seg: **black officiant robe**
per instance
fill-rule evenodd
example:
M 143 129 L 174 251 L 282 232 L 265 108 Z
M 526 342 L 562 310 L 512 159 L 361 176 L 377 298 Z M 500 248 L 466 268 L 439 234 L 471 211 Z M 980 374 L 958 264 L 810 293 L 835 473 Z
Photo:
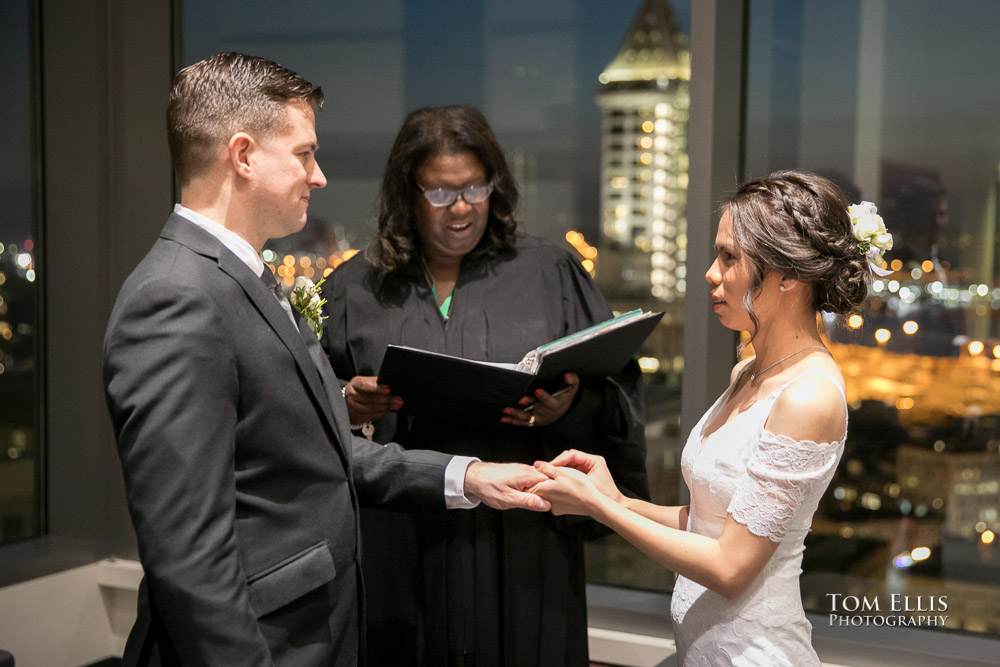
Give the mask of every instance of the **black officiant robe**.
M 586 613 L 583 539 L 600 528 L 594 522 L 517 510 L 500 512 L 483 507 L 433 517 L 368 510 L 361 524 L 368 606 L 369 665 L 587 665 Z M 519 235 L 515 248 L 495 258 L 466 256 L 452 294 L 449 316 L 444 319 L 423 276 L 382 281 L 361 253 L 339 267 L 328 278 L 324 289 L 329 315 L 324 342 L 339 379 L 377 375 L 387 344 L 403 345 L 479 360 L 515 363 L 535 347 L 609 318 L 611 313 L 589 275 L 569 253 L 547 241 Z M 561 420 L 547 427 L 529 429 L 492 422 L 476 426 L 411 417 L 391 413 L 376 423 L 376 440 L 472 456 L 488 461 L 534 463 L 572 447 L 605 456 L 620 486 L 632 495 L 648 497 L 641 405 L 641 376 L 634 360 L 616 377 L 583 382 L 573 407 Z

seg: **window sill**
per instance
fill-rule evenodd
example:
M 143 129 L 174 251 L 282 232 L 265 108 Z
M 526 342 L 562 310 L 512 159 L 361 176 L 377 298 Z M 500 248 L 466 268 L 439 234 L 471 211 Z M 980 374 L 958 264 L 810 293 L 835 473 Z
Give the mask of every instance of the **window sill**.
M 830 626 L 828 615 L 806 614 L 813 627 L 813 644 L 824 664 L 833 667 L 938 667 L 944 663 L 952 667 L 978 667 L 997 664 L 984 657 L 1000 655 L 1000 638 L 973 635 L 952 631 L 921 628 L 854 627 L 842 628 Z M 589 634 L 593 660 L 609 664 L 648 667 L 674 664 L 668 661 L 675 652 L 669 611 L 670 595 L 666 593 L 635 590 L 592 584 L 587 584 Z
M 104 558 L 107 554 L 98 552 L 97 545 L 93 542 L 55 536 L 44 536 L 0 546 L 0 588 L 2 588 L 89 564 Z

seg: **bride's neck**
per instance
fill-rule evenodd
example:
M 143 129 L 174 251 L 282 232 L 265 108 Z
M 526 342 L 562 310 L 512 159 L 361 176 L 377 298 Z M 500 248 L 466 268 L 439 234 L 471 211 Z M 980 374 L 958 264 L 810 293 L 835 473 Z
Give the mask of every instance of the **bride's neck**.
M 787 321 L 774 323 L 770 326 L 762 326 L 761 331 L 752 340 L 757 365 L 764 367 L 790 354 L 811 346 L 823 344 L 813 316 L 811 322 L 801 321 L 791 322 Z

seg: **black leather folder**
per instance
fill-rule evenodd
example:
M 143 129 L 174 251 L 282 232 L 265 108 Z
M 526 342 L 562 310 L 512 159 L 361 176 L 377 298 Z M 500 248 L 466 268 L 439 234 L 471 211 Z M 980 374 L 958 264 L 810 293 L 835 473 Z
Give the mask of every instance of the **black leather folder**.
M 636 353 L 662 317 L 663 313 L 633 311 L 627 314 L 542 346 L 526 354 L 521 366 L 528 370 L 517 370 L 518 364 L 477 361 L 403 346 L 389 345 L 382 361 L 378 382 L 389 387 L 392 394 L 402 397 L 404 404 L 400 413 L 439 419 L 487 424 L 499 422 L 504 407 L 515 406 L 520 397 L 531 394 L 538 386 L 552 393 L 564 385 L 564 372 L 575 372 L 582 378 L 604 377 L 618 373 Z

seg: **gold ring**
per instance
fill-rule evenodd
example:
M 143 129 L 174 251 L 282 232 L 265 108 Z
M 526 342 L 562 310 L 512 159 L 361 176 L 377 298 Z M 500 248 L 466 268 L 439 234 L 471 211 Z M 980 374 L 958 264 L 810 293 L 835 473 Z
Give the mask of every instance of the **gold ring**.
M 531 415 L 527 423 L 528 428 L 529 427 L 533 427 L 536 419 L 536 415 Z

